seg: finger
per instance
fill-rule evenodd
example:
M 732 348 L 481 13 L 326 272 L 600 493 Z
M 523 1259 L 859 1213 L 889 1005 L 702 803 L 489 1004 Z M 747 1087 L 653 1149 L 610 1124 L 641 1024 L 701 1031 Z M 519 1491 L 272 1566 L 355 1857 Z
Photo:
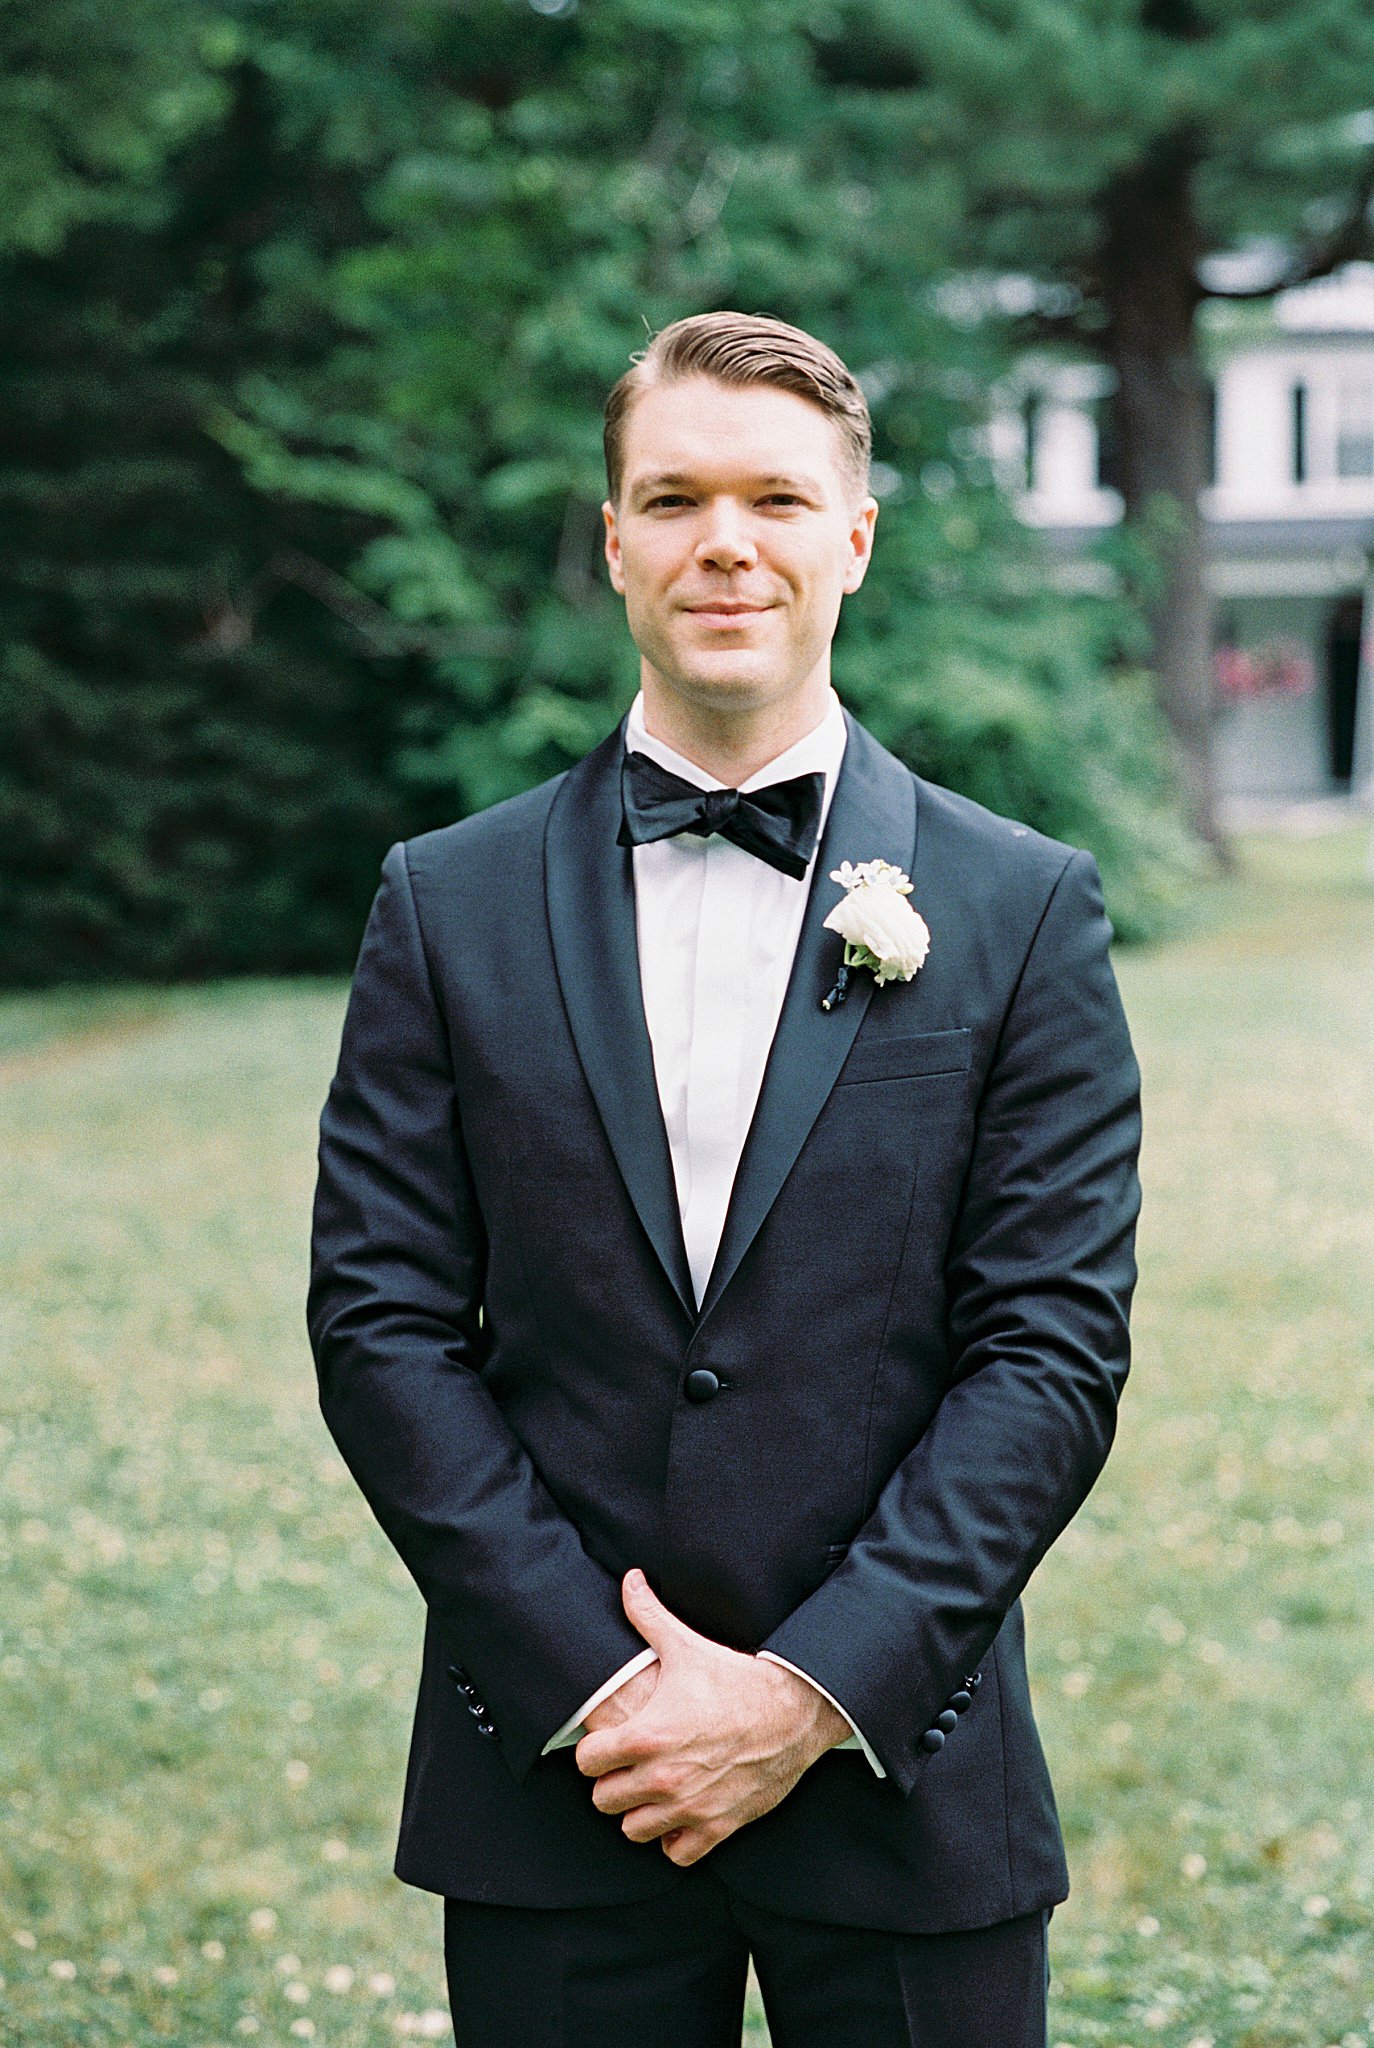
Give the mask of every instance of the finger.
M 645 1748 L 642 1737 L 628 1732 L 633 1726 L 633 1718 L 622 1724 L 586 1734 L 576 1744 L 574 1753 L 579 1770 L 586 1776 L 599 1777 L 610 1771 L 627 1768 L 644 1761 L 652 1752 Z
M 642 1571 L 636 1568 L 626 1572 L 622 1585 L 622 1601 L 627 1617 L 638 1632 L 659 1654 L 661 1660 L 693 1632 L 657 1599 Z
M 724 1836 L 719 1831 L 681 1827 L 663 1835 L 661 1845 L 665 1853 L 676 1866 L 685 1868 L 700 1860 L 711 1851 Z
M 593 1802 L 601 1812 L 622 1813 L 638 1806 L 665 1807 L 676 1802 L 676 1794 L 655 1777 L 651 1771 L 641 1768 L 610 1773 L 597 1779 L 592 1791 Z
M 626 1771 L 619 1771 L 597 1778 L 592 1790 L 592 1800 L 598 1811 L 609 1814 L 620 1814 L 647 1802 L 643 1786 L 631 1783 L 632 1774 Z
M 672 1829 L 681 1827 L 681 1814 L 668 1806 L 636 1806 L 624 1815 L 621 1823 L 622 1831 L 630 1841 L 643 1844 L 665 1837 Z

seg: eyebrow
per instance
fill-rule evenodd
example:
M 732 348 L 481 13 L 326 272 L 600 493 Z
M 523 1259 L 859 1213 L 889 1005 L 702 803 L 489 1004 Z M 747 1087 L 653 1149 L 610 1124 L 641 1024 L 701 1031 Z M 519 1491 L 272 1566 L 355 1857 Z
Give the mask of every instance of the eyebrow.
M 799 493 L 822 497 L 824 493 L 821 484 L 816 480 L 804 475 L 773 474 L 748 479 L 753 488 L 785 488 Z M 635 480 L 632 486 L 632 493 L 637 496 L 649 492 L 695 486 L 699 480 L 686 473 L 666 473 L 657 473 Z

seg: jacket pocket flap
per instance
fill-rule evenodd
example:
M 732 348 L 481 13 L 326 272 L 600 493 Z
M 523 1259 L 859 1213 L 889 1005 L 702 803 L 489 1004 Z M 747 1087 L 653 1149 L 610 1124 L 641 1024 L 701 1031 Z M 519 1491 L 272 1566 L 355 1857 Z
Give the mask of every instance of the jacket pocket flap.
M 967 1071 L 971 1065 L 971 1028 L 963 1027 L 908 1036 L 866 1041 L 861 1035 L 854 1045 L 840 1073 L 837 1086 L 852 1082 L 906 1078 Z

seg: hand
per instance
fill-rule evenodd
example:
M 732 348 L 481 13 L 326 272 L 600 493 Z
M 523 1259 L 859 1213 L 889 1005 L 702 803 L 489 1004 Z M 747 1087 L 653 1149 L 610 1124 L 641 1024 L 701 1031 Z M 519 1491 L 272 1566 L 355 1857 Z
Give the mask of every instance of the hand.
M 619 1687 L 600 1702 L 586 1717 L 584 1726 L 590 1733 L 619 1726 L 646 1705 L 657 1689 L 662 1669 L 661 1663 L 654 1663 L 636 1672 Z
M 694 1863 L 740 1827 L 772 1810 L 820 1755 L 849 1736 L 849 1724 L 818 1690 L 786 1668 L 733 1650 L 696 1633 L 656 1599 L 641 1572 L 630 1571 L 622 1584 L 623 1605 L 632 1624 L 658 1654 L 660 1664 L 636 1675 L 611 1701 L 657 1670 L 657 1683 L 645 1704 L 617 1725 L 584 1734 L 574 1751 L 580 1771 L 596 1780 L 591 1796 L 599 1811 L 622 1815 L 621 1829 L 632 1842 L 660 1840 L 665 1853 L 680 1867 Z

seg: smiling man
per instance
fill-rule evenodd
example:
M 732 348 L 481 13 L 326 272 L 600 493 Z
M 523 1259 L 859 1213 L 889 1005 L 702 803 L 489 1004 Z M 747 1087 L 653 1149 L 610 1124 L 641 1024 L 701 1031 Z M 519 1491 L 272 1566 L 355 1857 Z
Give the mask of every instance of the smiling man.
M 1048 1917 L 1069 1890 L 1061 1838 L 1027 1688 L 1021 1590 L 1102 1469 L 1128 1367 L 1140 1078 L 1114 981 L 1095 861 L 912 774 L 841 707 L 829 671 L 841 602 L 862 585 L 875 534 L 866 403 L 847 367 L 817 339 L 765 317 L 719 312 L 666 328 L 607 401 L 606 560 L 641 658 L 640 691 L 616 730 L 566 775 L 388 855 L 358 967 L 322 1133 L 309 1319 L 325 1419 L 427 1602 L 425 1647 L 396 1872 L 443 1897 L 449 1992 L 461 2048 L 737 2048 L 751 1955 L 777 2048 L 1045 2048 Z

